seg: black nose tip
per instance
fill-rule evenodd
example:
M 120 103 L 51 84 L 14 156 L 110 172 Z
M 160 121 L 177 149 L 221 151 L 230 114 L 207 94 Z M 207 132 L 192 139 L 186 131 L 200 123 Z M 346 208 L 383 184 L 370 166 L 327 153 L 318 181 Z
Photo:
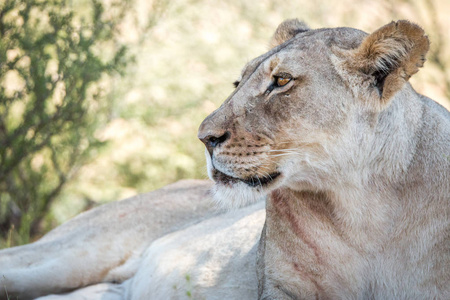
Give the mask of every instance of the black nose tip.
M 222 136 L 217 137 L 213 136 L 209 136 L 207 139 L 207 142 L 209 146 L 213 148 L 226 141 L 229 137 L 229 132 L 225 132 Z
M 231 135 L 228 131 L 221 135 L 209 135 L 203 138 L 201 138 L 201 140 L 205 145 L 210 154 L 212 155 L 212 153 L 213 149 L 223 143 L 230 138 Z

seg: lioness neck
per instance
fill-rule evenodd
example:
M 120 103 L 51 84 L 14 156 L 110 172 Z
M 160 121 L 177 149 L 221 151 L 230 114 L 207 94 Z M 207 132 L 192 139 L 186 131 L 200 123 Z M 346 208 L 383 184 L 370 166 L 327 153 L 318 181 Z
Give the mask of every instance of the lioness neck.
M 311 212 L 322 217 L 326 211 L 326 217 L 334 228 L 348 234 L 349 240 L 353 245 L 361 250 L 375 247 L 382 244 L 404 205 L 401 198 L 401 191 L 419 143 L 418 133 L 422 130 L 424 108 L 419 96 L 408 84 L 397 95 L 389 107 L 379 113 L 374 112 L 370 108 L 356 107 L 357 112 L 351 114 L 348 127 L 344 135 L 339 137 L 337 142 L 332 140 L 327 150 L 329 159 L 325 168 L 322 163 L 313 174 L 320 174 L 306 184 L 300 181 L 297 186 L 290 185 L 285 191 L 281 190 L 271 196 L 271 201 L 275 205 L 278 198 L 274 196 L 281 191 L 290 206 L 304 205 L 305 197 L 305 191 L 310 195 L 314 195 L 314 201 L 319 201 L 328 207 L 324 210 Z M 289 189 L 300 193 L 287 193 Z M 290 211 L 298 210 L 291 206 Z

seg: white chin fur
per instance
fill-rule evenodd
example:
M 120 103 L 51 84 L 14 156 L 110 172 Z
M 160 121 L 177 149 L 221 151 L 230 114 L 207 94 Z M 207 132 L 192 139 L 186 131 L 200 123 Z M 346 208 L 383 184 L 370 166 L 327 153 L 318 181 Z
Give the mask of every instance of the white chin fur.
M 208 152 L 206 148 L 205 147 L 205 152 L 207 168 L 208 177 L 212 180 L 213 180 L 212 171 L 212 164 L 211 157 Z
M 216 183 L 212 188 L 213 198 L 219 207 L 223 209 L 235 209 L 250 205 L 264 199 L 266 193 L 259 190 L 259 189 L 251 187 L 246 184 L 242 182 L 233 183 L 233 187 L 224 186 L 224 185 Z
M 266 194 L 258 188 L 251 187 L 246 184 L 242 182 L 237 182 L 239 183 L 234 183 L 232 187 L 216 183 L 212 189 L 213 198 L 218 206 L 222 209 L 235 209 L 247 206 L 257 202 L 263 200 Z M 212 165 L 211 158 L 207 150 L 205 148 L 205 153 L 207 166 L 207 170 L 209 178 L 214 181 L 212 174 Z

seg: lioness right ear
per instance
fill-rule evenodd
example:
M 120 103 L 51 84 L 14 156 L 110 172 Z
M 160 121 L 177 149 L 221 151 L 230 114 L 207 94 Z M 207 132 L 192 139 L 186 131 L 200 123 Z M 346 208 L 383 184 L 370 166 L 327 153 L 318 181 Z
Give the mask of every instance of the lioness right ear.
M 287 19 L 280 24 L 277 28 L 274 34 L 271 39 L 270 44 L 270 48 L 273 48 L 281 44 L 294 37 L 296 34 L 310 30 L 308 26 L 303 22 L 302 22 L 297 19 Z
M 350 57 L 347 61 L 351 67 L 367 75 L 371 76 L 372 80 L 371 86 L 376 89 L 380 98 L 382 107 L 388 103 L 394 94 L 399 91 L 412 75 L 416 73 L 420 67 L 422 67 L 425 61 L 425 56 L 429 49 L 429 41 L 422 28 L 408 21 L 401 20 L 396 22 L 392 22 L 380 28 L 365 38 L 359 47 L 351 51 Z

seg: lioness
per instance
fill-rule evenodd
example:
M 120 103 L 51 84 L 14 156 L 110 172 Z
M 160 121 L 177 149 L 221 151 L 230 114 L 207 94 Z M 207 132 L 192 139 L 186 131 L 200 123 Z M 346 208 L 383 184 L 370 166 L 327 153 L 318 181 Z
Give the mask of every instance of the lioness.
M 431 100 L 416 93 L 407 81 L 423 65 L 430 43 L 421 28 L 407 21 L 392 22 L 369 35 L 356 29 L 342 28 L 312 30 L 298 20 L 289 20 L 282 23 L 275 32 L 270 51 L 248 63 L 236 84 L 236 89 L 220 108 L 207 117 L 199 129 L 199 138 L 205 143 L 209 176 L 216 182 L 212 189 L 215 200 L 222 205 L 240 207 L 256 202 L 256 204 L 220 215 L 210 205 L 206 190 L 210 184 L 199 182 L 181 183 L 150 195 L 98 208 L 67 223 L 34 244 L 0 251 L 0 280 L 11 295 L 26 299 L 92 285 L 69 294 L 44 297 L 50 299 L 245 299 L 450 299 L 450 207 L 450 113 Z M 266 197 L 266 217 L 257 200 Z
M 407 21 L 391 22 L 369 35 L 355 29 L 343 28 L 311 30 L 297 20 L 288 20 L 279 26 L 273 38 L 273 49 L 248 63 L 236 85 L 236 89 L 220 108 L 207 117 L 199 128 L 199 138 L 206 144 L 209 175 L 215 180 L 215 196 L 220 202 L 233 205 L 267 194 L 266 220 L 258 251 L 258 275 L 259 299 L 450 299 L 450 117 L 448 111 L 429 99 L 416 93 L 407 81 L 424 63 L 430 42 L 420 27 Z

